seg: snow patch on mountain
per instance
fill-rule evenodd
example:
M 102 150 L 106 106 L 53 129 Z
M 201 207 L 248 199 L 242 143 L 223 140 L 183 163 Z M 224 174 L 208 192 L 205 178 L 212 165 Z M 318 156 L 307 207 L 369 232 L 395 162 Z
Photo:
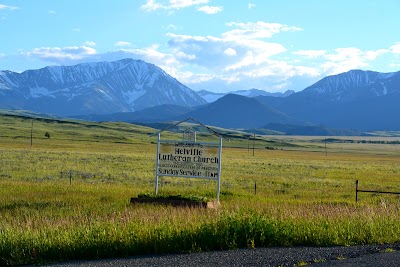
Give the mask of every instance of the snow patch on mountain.
M 158 79 L 159 75 L 158 73 L 153 73 L 150 78 L 149 78 L 147 82 L 147 86 L 150 87 L 154 86 L 155 81 Z
M 13 81 L 8 78 L 8 73 L 12 73 L 10 72 L 1 71 L 0 74 L 0 81 L 3 89 L 7 89 L 9 90 L 16 85 Z
M 133 104 L 139 97 L 143 96 L 146 92 L 145 90 L 142 90 L 143 86 L 138 86 L 137 89 L 139 88 L 139 90 L 135 90 L 127 91 L 123 92 L 123 94 L 125 101 L 129 104 Z
M 30 94 L 32 98 L 36 98 L 44 96 L 49 96 L 55 98 L 55 96 L 50 94 L 53 94 L 47 88 L 41 87 L 37 87 L 35 88 L 30 88 Z
M 114 101 L 113 97 L 112 97 L 105 91 L 99 88 L 97 89 L 107 100 L 112 101 Z
M 383 84 L 382 85 L 384 90 L 383 91 L 383 95 L 387 95 L 388 91 L 387 87 Z

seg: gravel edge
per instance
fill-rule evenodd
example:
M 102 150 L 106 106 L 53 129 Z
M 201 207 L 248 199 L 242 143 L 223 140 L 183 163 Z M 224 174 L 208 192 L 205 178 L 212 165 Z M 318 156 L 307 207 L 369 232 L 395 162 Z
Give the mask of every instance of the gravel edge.
M 373 245 L 340 247 L 278 247 L 247 249 L 241 249 L 222 251 L 216 251 L 199 253 L 183 254 L 156 255 L 132 257 L 123 259 L 106 259 L 91 261 L 76 261 L 47 265 L 45 266 L 54 267 L 92 267 L 96 266 L 100 267 L 121 266 L 156 266 L 160 267 L 175 266 L 218 266 L 218 267 L 231 266 L 300 266 L 316 264 L 319 265 L 324 262 L 338 261 L 353 258 L 357 258 L 366 255 L 383 252 L 400 251 L 400 244 L 386 244 L 384 245 Z

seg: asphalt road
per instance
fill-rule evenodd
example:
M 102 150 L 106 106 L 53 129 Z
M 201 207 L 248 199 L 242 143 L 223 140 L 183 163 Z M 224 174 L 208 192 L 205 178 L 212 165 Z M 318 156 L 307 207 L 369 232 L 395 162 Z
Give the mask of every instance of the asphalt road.
M 53 267 L 91 267 L 132 266 L 144 267 L 155 266 L 159 267 L 182 266 L 213 266 L 224 267 L 247 266 L 316 266 L 320 267 L 343 266 L 385 266 L 389 267 L 400 266 L 400 244 L 398 245 L 362 246 L 346 247 L 304 247 L 270 248 L 244 249 L 200 253 L 163 255 L 159 255 L 127 258 L 125 259 L 109 259 L 93 261 L 79 261 L 69 262 L 51 265 L 46 265 Z

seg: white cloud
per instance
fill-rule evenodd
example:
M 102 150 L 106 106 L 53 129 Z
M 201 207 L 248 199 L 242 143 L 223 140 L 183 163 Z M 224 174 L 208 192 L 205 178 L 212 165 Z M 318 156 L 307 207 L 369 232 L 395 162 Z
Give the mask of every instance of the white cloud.
M 321 65 L 321 66 L 325 73 L 331 75 L 338 74 L 353 69 L 357 69 L 362 68 L 368 66 L 365 59 L 365 53 L 358 48 L 350 47 L 348 48 L 339 48 L 335 49 L 333 53 L 325 55 L 324 58 L 328 60 Z
M 223 33 L 219 36 L 199 36 L 181 35 L 170 33 L 166 36 L 170 38 L 168 45 L 178 62 L 177 66 L 178 71 L 185 68 L 196 69 L 197 73 L 202 73 L 203 77 L 194 74 L 188 75 L 186 74 L 184 82 L 191 86 L 192 85 L 198 86 L 199 82 L 223 88 L 229 84 L 230 87 L 235 87 L 260 86 L 259 81 L 269 79 L 269 84 L 274 79 L 280 80 L 279 86 L 290 83 L 282 82 L 292 77 L 298 76 L 307 77 L 315 77 L 320 75 L 318 68 L 311 66 L 305 66 L 289 64 L 284 56 L 288 50 L 281 44 L 264 40 L 280 32 L 295 31 L 302 30 L 299 28 L 277 23 L 269 23 L 261 22 L 249 23 L 231 22 L 226 25 L 233 28 Z
M 94 48 L 86 46 L 71 46 L 69 47 L 62 47 L 64 48 L 56 47 L 49 47 L 35 48 L 28 52 L 24 52 L 23 54 L 30 57 L 34 57 L 54 62 L 62 62 L 66 60 L 78 60 L 96 54 L 96 50 Z
M 372 61 L 379 57 L 380 56 L 389 52 L 389 50 L 385 49 L 377 49 L 379 50 L 371 51 L 366 51 L 365 54 L 365 59 L 368 60 Z
M 230 48 L 227 48 L 224 52 L 225 55 L 230 56 L 236 56 L 237 54 L 235 49 L 228 47 Z
M 89 62 L 110 61 L 114 61 L 127 58 L 139 59 L 156 65 L 162 68 L 168 73 L 179 80 L 182 72 L 180 69 L 181 65 L 177 56 L 168 53 L 164 53 L 160 51 L 159 45 L 153 44 L 151 46 L 139 49 L 121 49 L 105 53 L 98 53 L 94 48 L 87 46 L 55 47 L 45 47 L 32 49 L 31 51 L 21 51 L 21 56 L 29 57 L 52 63 L 53 64 L 71 65 Z
M 324 56 L 327 52 L 326 50 L 301 50 L 293 52 L 293 54 L 298 55 L 304 56 L 308 58 L 316 58 Z
M 50 10 L 49 9 L 48 14 L 52 15 L 56 15 L 56 12 L 54 10 Z
M 154 0 L 147 0 L 146 4 L 145 4 L 140 7 L 144 10 L 149 12 L 154 11 L 158 9 L 164 8 L 163 7 L 163 5 L 159 3 L 155 3 L 157 2 Z
M 123 46 L 127 46 L 131 45 L 131 43 L 124 41 L 119 41 L 114 44 L 116 46 L 122 47 Z
M 251 78 L 270 77 L 275 77 L 278 81 L 282 81 L 286 80 L 291 77 L 298 76 L 306 76 L 315 77 L 320 75 L 320 72 L 316 68 L 300 66 L 294 66 L 287 63 L 288 62 L 271 60 L 266 62 L 261 66 L 257 68 L 252 69 L 248 71 L 243 71 L 243 75 Z
M 236 28 L 221 34 L 221 37 L 209 36 L 199 36 L 179 35 L 171 33 L 166 35 L 171 38 L 168 43 L 174 53 L 183 52 L 190 55 L 195 55 L 195 59 L 191 63 L 204 67 L 217 70 L 233 71 L 253 65 L 258 65 L 267 60 L 272 56 L 277 55 L 286 51 L 286 49 L 283 45 L 275 43 L 267 42 L 261 39 L 269 37 L 276 33 L 283 31 L 298 30 L 298 28 L 280 24 L 271 24 L 262 22 L 252 23 L 232 23 L 227 25 Z M 227 59 L 227 55 L 231 56 Z M 232 57 L 234 54 L 237 57 Z
M 318 67 L 323 71 L 323 75 L 332 75 L 348 71 L 352 69 L 356 69 L 365 68 L 369 66 L 371 62 L 375 60 L 379 57 L 389 52 L 391 50 L 387 49 L 368 50 L 364 51 L 358 48 L 352 47 L 345 48 L 338 48 L 331 51 L 323 50 L 301 50 L 293 52 L 292 54 L 304 57 L 308 59 L 313 59 L 313 61 L 308 61 L 304 64 L 315 66 L 313 67 Z M 303 62 L 300 59 L 299 62 Z
M 205 4 L 209 3 L 209 0 L 169 0 L 169 4 L 168 6 L 173 9 L 177 9 L 184 8 L 196 5 Z
M 339 48 L 335 49 L 335 53 L 331 54 L 327 54 L 325 57 L 331 61 L 336 62 L 340 62 L 357 59 L 357 60 L 361 57 L 362 53 L 362 52 L 359 48 L 349 47 L 347 48 Z
M 82 30 L 79 28 L 73 28 L 72 31 L 76 32 L 80 32 Z
M 226 32 L 222 35 L 226 39 L 236 39 L 234 40 L 243 39 L 250 39 L 271 38 L 275 34 L 282 32 L 293 31 L 299 31 L 303 29 L 297 27 L 289 26 L 284 24 L 274 23 L 268 23 L 259 21 L 254 23 L 246 23 L 230 22 L 225 25 L 232 27 L 236 27 L 236 29 Z
M 196 58 L 196 56 L 192 54 L 187 54 L 183 52 L 180 51 L 175 54 L 176 58 L 180 59 L 195 60 Z
M 196 10 L 203 12 L 207 14 L 216 14 L 222 11 L 223 9 L 223 7 L 217 6 L 206 6 L 208 5 L 200 7 Z
M 400 54 L 400 42 L 399 42 L 395 44 L 390 47 L 390 51 L 395 54 Z
M 142 9 L 148 12 L 149 12 L 161 9 L 164 10 L 176 10 L 193 6 L 195 6 L 209 3 L 209 0 L 174 0 L 164 1 L 148 0 L 145 4 L 141 6 L 141 10 Z
M 186 84 L 201 84 L 205 82 L 212 81 L 210 80 L 216 79 L 216 75 L 214 74 L 200 74 L 202 73 L 197 74 L 190 71 L 183 71 L 181 72 L 174 70 L 172 72 L 173 74 L 174 72 L 176 76 L 174 77 L 179 77 L 178 80 L 183 83 Z M 166 71 L 169 73 L 171 72 Z
M 170 40 L 165 44 L 154 44 L 141 48 L 132 48 L 128 42 L 122 41 L 114 43 L 117 50 L 100 54 L 93 48 L 96 44 L 92 42 L 85 42 L 83 46 L 74 46 L 61 48 L 53 47 L 36 48 L 24 55 L 60 64 L 70 63 L 74 64 L 93 61 L 113 61 L 125 58 L 140 59 L 158 66 L 183 83 L 194 89 L 205 89 L 225 91 L 250 88 L 268 89 L 278 91 L 290 89 L 298 90 L 302 89 L 326 75 L 335 74 L 353 69 L 364 68 L 382 56 L 400 55 L 400 43 L 395 44 L 386 49 L 364 50 L 354 47 L 348 47 L 329 50 L 293 50 L 274 40 L 275 35 L 284 32 L 293 32 L 303 30 L 297 27 L 278 23 L 259 22 L 230 22 L 226 24 L 226 31 L 214 36 L 200 35 L 195 36 L 179 34 L 169 32 L 165 36 Z M 165 5 L 179 5 L 178 1 L 170 1 L 166 2 L 156 1 Z M 390 67 L 397 68 L 397 63 L 394 59 Z
M 0 4 L 0 10 L 15 10 L 19 9 L 19 7 L 13 6 L 11 6 Z
M 262 49 L 258 49 L 254 48 L 253 51 L 247 51 L 240 61 L 238 61 L 233 64 L 229 65 L 224 68 L 224 71 L 236 71 L 251 66 L 255 67 L 264 63 L 268 61 L 271 56 L 279 54 L 285 52 L 286 50 L 282 45 L 274 43 L 262 43 Z
M 96 43 L 92 41 L 88 41 L 84 42 L 84 45 L 89 47 L 93 47 L 96 46 Z
M 248 9 L 252 9 L 256 7 L 256 6 L 254 3 L 250 3 L 249 1 L 248 5 Z
M 166 26 L 163 26 L 164 29 L 168 31 L 176 31 L 181 28 L 173 24 L 170 24 Z
M 119 57 L 118 59 L 126 58 L 127 57 L 144 60 L 145 61 L 156 65 L 162 68 L 171 70 L 175 73 L 177 68 L 180 66 L 180 62 L 178 61 L 176 56 L 168 53 L 164 53 L 160 51 L 158 44 L 154 44 L 148 47 L 140 49 L 122 49 L 109 53 L 110 54 Z

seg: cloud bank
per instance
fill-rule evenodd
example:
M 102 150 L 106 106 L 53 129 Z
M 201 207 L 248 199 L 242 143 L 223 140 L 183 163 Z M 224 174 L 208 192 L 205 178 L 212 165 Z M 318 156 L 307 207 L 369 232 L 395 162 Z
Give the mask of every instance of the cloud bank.
M 400 43 L 395 43 L 389 47 L 372 50 L 364 50 L 354 47 L 345 47 L 328 50 L 297 50 L 287 47 L 281 43 L 274 41 L 274 37 L 282 33 L 290 33 L 304 31 L 300 27 L 277 23 L 259 22 L 229 22 L 225 24 L 226 30 L 218 35 L 212 36 L 178 34 L 170 32 L 166 33 L 167 42 L 162 44 L 152 44 L 146 47 L 136 48 L 134 44 L 124 41 L 113 42 L 116 50 L 108 52 L 99 52 L 95 49 L 96 43 L 88 41 L 79 46 L 57 47 L 42 47 L 22 52 L 21 55 L 42 60 L 54 64 L 74 64 L 93 61 L 110 61 L 128 58 L 140 59 L 159 66 L 171 75 L 192 88 L 219 91 L 254 88 L 264 89 L 270 91 L 280 91 L 290 89 L 299 90 L 325 76 L 339 73 L 358 68 L 368 68 L 372 62 L 384 56 L 400 57 Z M 171 0 L 163 4 L 152 0 L 148 0 L 145 5 L 147 9 L 180 8 L 205 4 L 209 1 L 201 0 L 195 1 Z M 397 66 L 398 62 L 392 62 L 392 66 Z

